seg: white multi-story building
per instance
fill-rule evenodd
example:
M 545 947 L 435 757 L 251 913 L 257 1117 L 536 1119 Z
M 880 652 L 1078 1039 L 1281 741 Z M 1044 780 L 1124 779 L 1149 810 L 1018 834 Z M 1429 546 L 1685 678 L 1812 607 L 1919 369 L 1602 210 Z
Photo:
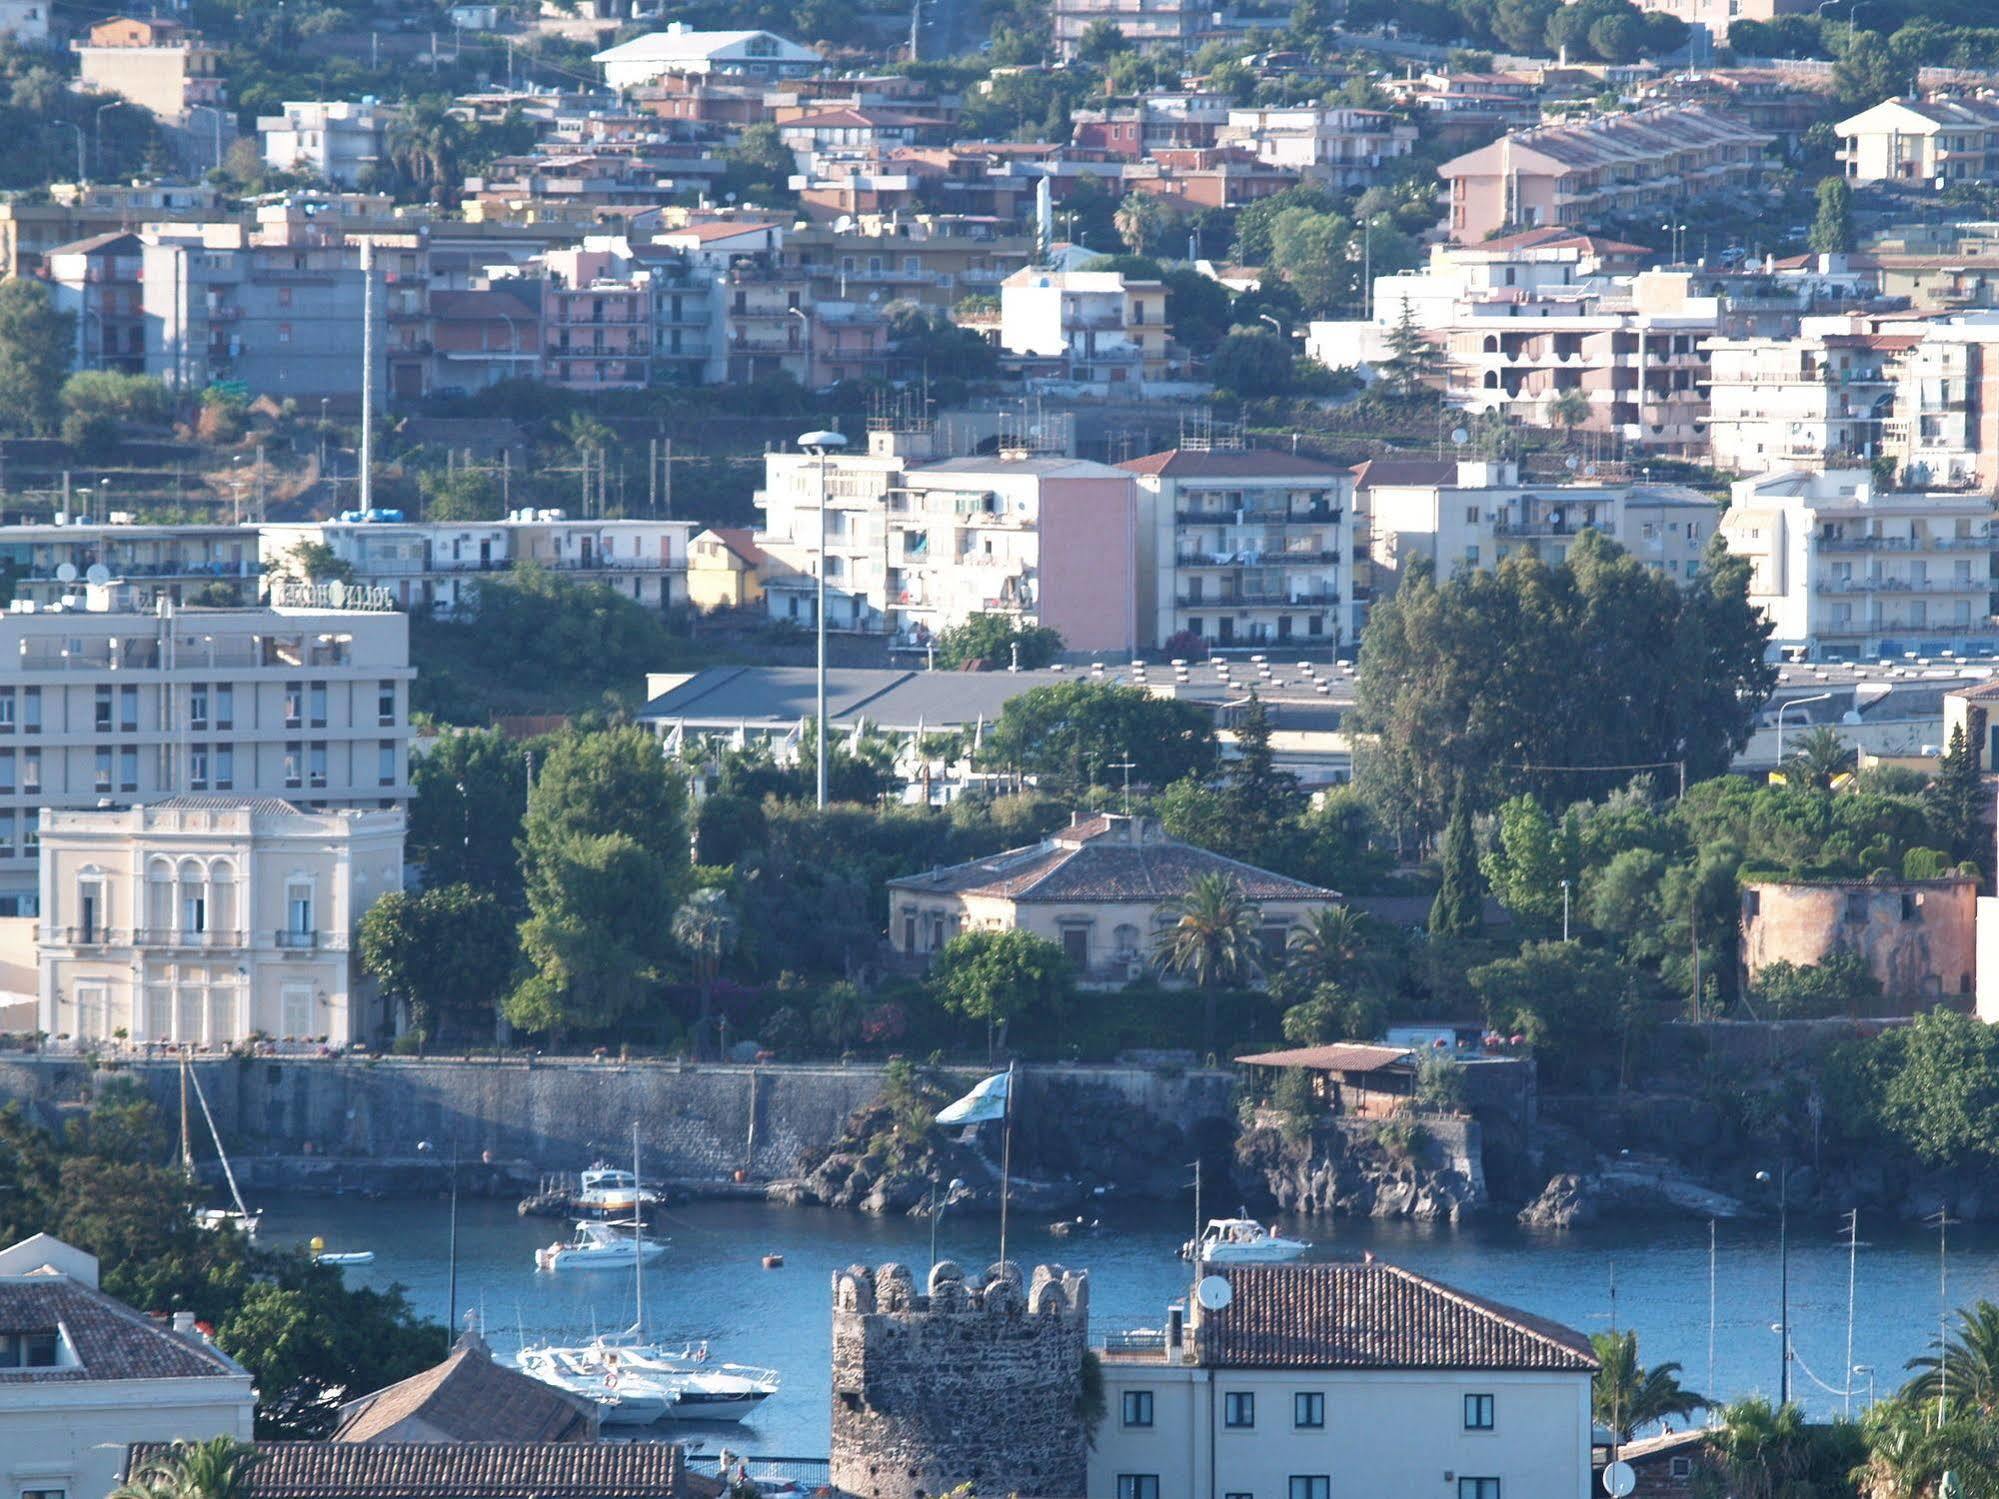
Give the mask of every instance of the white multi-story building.
M 1764 609 L 1773 622 L 1772 647 L 1816 659 L 1834 660 L 1961 651 L 1990 654 L 1999 648 L 1992 606 L 1995 540 L 1991 495 L 1966 493 L 1879 493 L 1866 470 L 1782 471 L 1738 481 L 1719 530 L 1730 550 L 1751 561 L 1750 600 Z
M 990 456 L 938 458 L 930 430 L 871 430 L 867 451 L 829 457 L 824 467 L 828 627 L 888 633 L 900 644 L 919 646 L 976 613 L 1001 614 L 1057 630 L 1071 651 L 1130 651 L 1145 642 L 1137 609 L 1138 528 L 1133 476 L 1108 465 L 1008 448 Z M 755 542 L 781 565 L 763 580 L 767 607 L 778 618 L 809 624 L 815 619 L 822 469 L 819 459 L 803 453 L 771 453 L 757 502 L 765 517 Z
M 1165 451 L 1119 465 L 1137 476 L 1141 546 L 1139 589 L 1150 643 L 1158 645 L 1185 631 L 1217 650 L 1294 646 L 1337 647 L 1357 639 L 1351 571 L 1350 519 L 1355 476 L 1344 467 L 1279 451 L 1218 448 Z
M 400 809 L 309 813 L 276 799 L 190 793 L 121 809 L 42 811 L 38 951 L 42 1030 L 86 1044 L 128 1039 L 221 1049 L 255 1037 L 343 1046 L 383 1028 L 373 989 L 354 962 L 354 932 L 374 901 L 402 888 L 405 815 Z
M 1085 385 L 1118 386 L 1165 379 L 1169 372 L 1165 287 L 1161 281 L 1136 279 L 1111 271 L 1049 271 L 1030 268 L 1011 274 L 1001 284 L 1000 344 L 1003 355 L 1019 362 L 1025 372 Z
M 0 915 L 37 915 L 40 809 L 96 808 L 108 801 L 156 801 L 181 792 L 279 798 L 319 809 L 402 807 L 408 800 L 408 618 L 400 613 L 340 607 L 179 609 L 164 601 L 149 613 L 121 606 L 121 589 L 91 588 L 88 608 L 41 608 L 23 603 L 0 616 Z
M 444 616 L 475 609 L 479 579 L 518 565 L 532 564 L 605 586 L 644 605 L 662 609 L 686 603 L 687 548 L 697 524 L 672 520 L 569 520 L 563 512 L 523 510 L 500 522 L 408 522 L 389 518 L 369 519 L 354 511 L 335 521 L 263 526 L 260 531 L 262 558 L 280 572 L 295 571 L 296 549 L 302 544 L 322 544 L 351 569 L 356 586 L 386 590 L 400 609 L 431 609 Z
M 1261 161 L 1301 173 L 1307 180 L 1344 188 L 1361 187 L 1380 181 L 1396 160 L 1412 154 L 1419 131 L 1387 111 L 1340 105 L 1298 105 L 1231 109 L 1217 143 L 1238 145 L 1252 152 Z
M 1218 1268 L 1188 1309 L 1170 1309 L 1162 1332 L 1108 1336 L 1100 1355 L 1108 1411 L 1088 1455 L 1089 1499 L 1331 1499 L 1334 1494 L 1462 1499 L 1586 1499 L 1591 1490 L 1591 1384 L 1597 1362 L 1586 1335 L 1376 1260 L 1339 1263 Z
M 1895 461 L 1901 482 L 1911 487 L 1973 487 L 1989 493 L 1999 484 L 1999 313 L 1980 312 L 1939 319 L 1883 322 L 1882 332 L 1891 337 L 1914 335 L 1896 358 L 1892 411 L 1883 423 L 1883 452 Z
M 132 585 L 132 591 L 145 603 L 162 596 L 178 604 L 220 583 L 246 601 L 255 596 L 261 574 L 257 529 L 253 526 L 135 524 L 115 519 L 107 523 L 85 521 L 0 527 L 0 569 L 10 570 L 16 599 L 48 604 L 83 592 L 92 567 L 103 567 L 109 578 Z
M 1419 475 L 1413 483 L 1393 476 L 1369 481 L 1364 497 L 1376 584 L 1391 592 L 1409 561 L 1421 558 L 1442 577 L 1466 570 L 1490 570 L 1514 554 L 1530 554 L 1554 565 L 1562 562 L 1583 532 L 1592 531 L 1618 543 L 1640 561 L 1684 583 L 1695 576 L 1718 523 L 1720 506 L 1694 490 L 1671 484 L 1606 485 L 1525 483 L 1512 462 L 1459 462 L 1448 482 Z
M 1882 451 L 1883 424 L 1893 412 L 1897 355 L 1914 341 L 1856 329 L 1844 318 L 1808 319 L 1798 338 L 1713 339 L 1706 346 L 1710 364 L 1708 431 L 1714 467 L 1745 474 L 1781 468 L 1816 468 L 1862 466 Z
M 361 101 L 285 101 L 281 114 L 257 119 L 265 163 L 275 171 L 300 173 L 344 189 L 362 187 L 364 178 L 382 165 L 386 134 L 403 111 L 365 99 Z
M 0 1469 L 8 1494 L 35 1499 L 89 1499 L 112 1492 L 121 1483 L 128 1442 L 252 1438 L 255 1397 L 252 1376 L 198 1332 L 194 1311 L 180 1310 L 161 1323 L 99 1290 L 97 1258 L 47 1234 L 38 1234 L 0 1250 Z
M 1953 183 L 1987 181 L 1999 170 L 1999 104 L 1988 97 L 1969 97 L 1923 99 L 1890 98 L 1834 125 L 1840 143 L 1837 153 L 1849 181 L 1857 183 L 1890 182 L 1942 188 Z

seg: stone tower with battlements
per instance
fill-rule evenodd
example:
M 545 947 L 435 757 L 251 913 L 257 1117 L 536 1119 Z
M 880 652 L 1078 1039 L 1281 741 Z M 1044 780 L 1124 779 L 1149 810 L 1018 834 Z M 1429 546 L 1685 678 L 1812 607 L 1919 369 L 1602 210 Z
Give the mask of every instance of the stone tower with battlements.
M 921 1294 L 905 1265 L 854 1266 L 833 1276 L 831 1485 L 856 1499 L 933 1499 L 965 1484 L 980 1495 L 1079 1496 L 1085 1491 L 1087 1438 L 1080 1406 L 1088 1325 L 1088 1276 L 1056 1266 L 1039 1266 L 1025 1288 L 1018 1265 L 994 1264 L 978 1282 L 969 1282 L 957 1264 L 938 1262 Z

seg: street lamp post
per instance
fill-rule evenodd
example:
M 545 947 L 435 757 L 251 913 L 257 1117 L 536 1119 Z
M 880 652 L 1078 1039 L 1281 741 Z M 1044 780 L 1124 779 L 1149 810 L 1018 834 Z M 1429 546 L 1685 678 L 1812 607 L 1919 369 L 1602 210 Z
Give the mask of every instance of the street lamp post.
M 1776 761 L 1780 767 L 1783 762 L 1783 749 L 1784 715 L 1792 708 L 1829 700 L 1833 694 L 1828 692 L 1790 699 L 1779 705 L 1776 716 Z
M 1875 1386 L 1874 1381 L 1874 1366 L 1862 1364 L 1854 1364 L 1851 1368 L 1848 1382 L 1850 1386 L 1852 1376 L 1865 1374 L 1867 1381 L 1867 1395 L 1866 1410 L 1870 1411 L 1873 1407 Z
M 1788 1180 L 1790 1168 L 1786 1160 L 1775 1178 L 1766 1170 L 1756 1172 L 1755 1180 L 1767 1184 L 1774 1180 L 1778 1188 L 1779 1208 L 1780 1307 L 1780 1405 L 1789 1405 L 1791 1397 L 1790 1365 L 1791 1359 L 1788 1325 Z
M 112 100 L 96 108 L 93 125 L 94 145 L 94 163 L 101 174 L 103 168 L 102 139 L 103 125 L 102 120 L 105 112 L 127 103 L 123 98 Z
M 801 450 L 818 458 L 818 559 L 816 589 L 816 806 L 823 811 L 828 799 L 827 642 L 827 546 L 828 466 L 830 453 L 846 448 L 847 440 L 840 432 L 828 430 L 816 430 L 802 435 L 797 441 Z
M 1563 940 L 1566 944 L 1570 939 L 1570 917 L 1571 881 L 1567 878 L 1563 878 L 1560 882 L 1563 906 Z

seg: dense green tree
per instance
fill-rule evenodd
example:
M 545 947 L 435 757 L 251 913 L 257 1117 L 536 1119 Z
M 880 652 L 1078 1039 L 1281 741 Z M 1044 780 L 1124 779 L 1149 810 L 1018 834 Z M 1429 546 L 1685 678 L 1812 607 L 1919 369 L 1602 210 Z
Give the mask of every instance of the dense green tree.
M 1198 705 L 1153 697 L 1145 691 L 1108 683 L 1081 681 L 1034 688 L 1008 700 L 985 741 L 985 756 L 992 763 L 1036 775 L 1045 788 L 1069 791 L 1095 785 L 1122 785 L 1123 771 L 1110 768 L 1129 759 L 1135 764 L 1131 779 L 1142 785 L 1163 786 L 1189 775 L 1207 775 L 1215 768 L 1217 752 L 1212 718 Z
M 1683 1418 L 1707 1406 L 1705 1398 L 1680 1386 L 1678 1378 L 1682 1367 L 1677 1361 L 1648 1367 L 1640 1364 L 1637 1333 L 1628 1331 L 1592 1333 L 1591 1342 L 1600 1366 L 1592 1382 L 1592 1415 L 1596 1425 L 1613 1433 L 1619 1443 L 1629 1443 L 1637 1434 L 1672 1419 Z
M 1230 332 L 1230 292 L 1222 283 L 1189 267 L 1174 267 L 1164 271 L 1161 278 L 1167 289 L 1166 312 L 1175 337 L 1198 357 L 1207 357 Z
M 1818 964 L 1799 966 L 1782 959 L 1765 965 L 1756 975 L 1751 996 L 1758 1012 L 1765 1019 L 1825 1018 L 1874 1012 L 1867 1007 L 1882 995 L 1882 987 L 1863 955 L 1837 952 L 1826 955 Z
M 535 1031 L 571 1027 L 598 1030 L 638 1016 L 656 994 L 664 965 L 672 955 L 671 918 L 687 866 L 684 782 L 665 762 L 655 738 L 636 727 L 554 739 L 534 788 L 520 841 L 529 918 L 521 926 L 521 944 L 531 971 L 507 1002 L 506 1013 L 512 1023 Z
M 464 521 L 497 520 L 505 513 L 505 505 L 500 485 L 491 474 L 473 468 L 462 468 L 448 473 L 428 468 L 418 475 L 422 519 L 430 521 Z
M 74 314 L 56 309 L 47 285 L 34 277 L 17 276 L 0 283 L 0 435 L 45 437 L 54 434 L 60 419 L 60 396 L 73 359 L 76 335 Z
M 1218 343 L 1208 365 L 1210 377 L 1218 387 L 1239 397 L 1254 398 L 1280 394 L 1290 389 L 1295 379 L 1295 360 L 1288 341 L 1264 325 L 1233 330 Z
M 952 938 L 937 956 L 930 973 L 930 984 L 940 1003 L 952 1013 L 986 1023 L 988 1060 L 994 1053 L 996 1035 L 1002 1039 L 1008 1027 L 1029 1018 L 1044 1024 L 1058 1023 L 1070 1000 L 1075 974 L 1061 947 L 1022 929 L 1001 930 L 975 929 Z
M 1607 954 L 1575 943 L 1544 942 L 1525 945 L 1517 957 L 1501 959 L 1471 970 L 1466 978 L 1482 1007 L 1486 1025 L 1501 1034 L 1521 1034 L 1534 1051 L 1545 1080 L 1565 1086 L 1589 1085 L 1599 1074 L 1622 1075 L 1621 1046 L 1637 1016 L 1627 994 L 1634 979 Z
M 1270 251 L 1269 264 L 1296 293 L 1309 314 L 1329 316 L 1354 302 L 1359 268 L 1350 260 L 1348 250 L 1353 231 L 1352 222 L 1340 215 L 1295 206 L 1280 213 L 1269 223 Z
M 1381 736 L 1359 768 L 1359 779 L 1383 818 L 1400 817 L 1426 834 L 1461 793 L 1478 808 L 1523 791 L 1548 800 L 1612 788 L 1613 780 L 1568 767 L 1657 762 L 1683 766 L 1689 782 L 1721 773 L 1742 745 L 1775 677 L 1764 656 L 1770 624 L 1748 601 L 1746 572 L 1716 550 L 1686 587 L 1636 561 L 1613 543 L 1589 531 L 1558 567 L 1518 553 L 1492 571 L 1466 570 L 1443 584 L 1419 567 L 1375 607 L 1361 648 L 1354 726 Z
M 461 159 L 466 142 L 466 125 L 453 113 L 448 95 L 428 95 L 408 103 L 392 117 L 384 142 L 385 157 L 403 193 L 445 205 L 453 201 L 462 181 Z
M 1442 879 L 1428 915 L 1428 930 L 1433 937 L 1464 937 L 1477 935 L 1483 928 L 1483 891 L 1469 809 L 1464 799 L 1460 796 L 1445 829 L 1440 851 Z
M 1852 32 L 1833 70 L 1834 99 L 1844 109 L 1865 108 L 1902 92 L 1907 80 L 1903 66 L 1879 35 L 1870 31 Z
M 1879 1120 L 1889 1133 L 1924 1162 L 1936 1165 L 1999 1159 L 1999 1035 L 1992 1026 L 1960 1012 L 1939 1008 L 1883 1038 L 1883 1059 L 1887 1064 L 1877 1104 Z
M 1534 798 L 1520 795 L 1498 808 L 1498 823 L 1491 850 L 1480 860 L 1480 869 L 1496 899 L 1513 915 L 1550 926 L 1559 922 L 1563 911 L 1563 883 L 1574 879 L 1579 859 L 1578 830 L 1566 823 L 1558 824 Z
M 714 988 L 722 966 L 739 941 L 740 920 L 726 890 L 708 887 L 693 891 L 673 914 L 672 935 L 691 960 L 701 997 L 695 1030 L 699 1043 L 705 1046 L 712 1021 Z
M 362 967 L 381 984 L 384 993 L 407 1004 L 411 1031 L 431 1037 L 438 1022 L 451 1019 L 469 1027 L 484 1023 L 488 1028 L 511 981 L 518 954 L 514 915 L 494 892 L 464 884 L 432 885 L 419 893 L 392 892 L 377 900 L 364 916 L 357 934 Z
M 935 639 L 935 667 L 947 670 L 963 670 L 977 663 L 980 670 L 1037 669 L 1052 663 L 1064 649 L 1061 635 L 1050 627 L 1026 625 L 1010 615 L 972 612 L 961 624 L 943 630 Z
M 1851 1494 L 1851 1472 L 1865 1454 L 1859 1427 L 1851 1422 L 1814 1427 L 1807 1422 L 1802 1408 L 1792 1403 L 1774 1407 L 1762 1396 L 1751 1396 L 1726 1407 L 1708 1449 L 1719 1470 L 1718 1477 L 1735 1499 L 1802 1499 L 1807 1496 Z
M 1413 304 L 1405 298 L 1397 321 L 1388 336 L 1388 356 L 1379 367 L 1379 373 L 1391 393 L 1403 398 L 1411 397 L 1442 375 L 1446 364 L 1442 351 L 1426 337 L 1415 321 Z
M 1984 813 L 1990 801 L 1984 790 L 1978 743 L 1967 737 L 1961 725 L 1953 728 L 1936 776 L 1924 790 L 1923 801 L 1946 851 L 1953 859 L 1985 861 L 1989 851 Z
M 1284 1010 L 1281 1023 L 1283 1037 L 1293 1046 L 1303 1047 L 1347 1041 L 1369 1041 L 1378 1036 L 1387 1016 L 1382 1001 L 1370 995 L 1356 994 L 1339 985 L 1330 983 L 1317 986 L 1306 998 Z
M 521 886 L 516 843 L 527 800 L 528 763 L 534 751 L 493 730 L 465 730 L 441 734 L 428 754 L 413 757 L 410 774 L 414 794 L 409 808 L 408 858 L 422 867 L 427 885 L 465 884 L 495 894 L 509 909 L 519 905 Z
M 788 178 L 798 170 L 795 156 L 783 141 L 776 126 L 766 121 L 745 126 L 736 136 L 735 142 L 721 152 L 726 171 L 717 186 L 719 194 L 734 194 L 738 201 L 775 207 L 793 200 Z
M 1818 187 L 1816 215 L 1809 232 L 1808 242 L 1810 250 L 1819 254 L 1841 254 L 1853 249 L 1854 231 L 1852 212 L 1852 189 L 1844 177 L 1835 175 L 1822 179 Z
M 1304 209 L 1316 214 L 1333 214 L 1341 202 L 1323 189 L 1300 184 L 1246 205 L 1238 211 L 1235 221 L 1236 240 L 1230 256 L 1239 263 L 1258 266 L 1270 265 L 1273 255 L 1273 229 L 1278 218 L 1293 209 Z

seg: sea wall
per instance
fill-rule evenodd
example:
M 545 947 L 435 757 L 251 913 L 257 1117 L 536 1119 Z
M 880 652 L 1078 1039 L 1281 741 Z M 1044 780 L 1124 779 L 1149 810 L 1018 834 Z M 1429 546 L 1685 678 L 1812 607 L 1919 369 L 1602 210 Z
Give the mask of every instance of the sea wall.
M 755 1181 L 785 1177 L 837 1140 L 848 1117 L 878 1094 L 883 1070 L 875 1065 L 720 1065 L 603 1061 L 279 1058 L 229 1058 L 197 1062 L 194 1068 L 232 1157 L 313 1155 L 350 1161 L 409 1162 L 428 1141 L 431 1156 L 523 1163 L 535 1171 L 575 1170 L 601 1155 L 623 1160 L 636 1122 L 649 1172 L 684 1181 L 726 1180 L 739 1170 Z M 1231 1076 L 1220 1071 L 1058 1066 L 1025 1069 L 1020 1106 L 1024 1113 L 1040 1098 L 1060 1113 L 1073 1097 L 1092 1096 L 1134 1128 L 1165 1123 L 1190 1134 L 1206 1120 L 1231 1118 Z M 96 1071 L 81 1058 L 0 1057 L 0 1100 L 21 1099 L 45 1114 L 80 1105 L 113 1076 L 134 1078 L 174 1118 L 179 1109 L 179 1069 L 170 1061 L 125 1061 Z M 968 1087 L 977 1069 L 959 1075 Z

